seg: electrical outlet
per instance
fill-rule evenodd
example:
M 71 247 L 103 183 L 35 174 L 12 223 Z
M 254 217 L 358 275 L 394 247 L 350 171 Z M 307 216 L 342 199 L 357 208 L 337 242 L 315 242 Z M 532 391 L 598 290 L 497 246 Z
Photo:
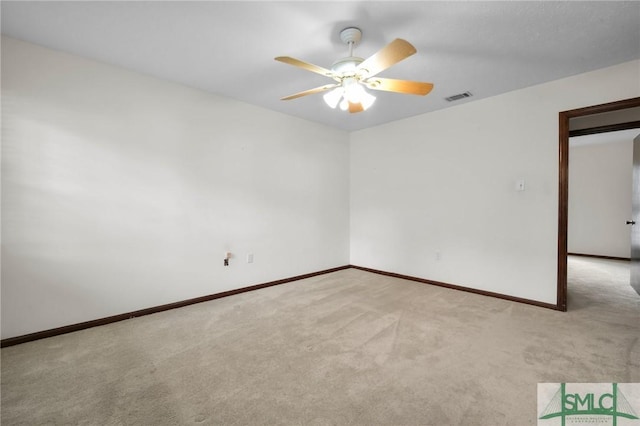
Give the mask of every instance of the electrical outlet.
M 435 253 L 435 259 L 439 261 L 440 259 L 441 261 L 442 255 L 441 251 L 437 250 Z
M 249 253 L 248 255 L 247 253 L 247 263 L 253 263 L 254 259 L 254 255 L 253 253 Z

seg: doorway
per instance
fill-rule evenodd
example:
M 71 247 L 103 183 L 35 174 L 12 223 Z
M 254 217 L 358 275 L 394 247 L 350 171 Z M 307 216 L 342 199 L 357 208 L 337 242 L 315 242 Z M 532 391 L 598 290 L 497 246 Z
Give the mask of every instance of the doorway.
M 583 135 L 600 133 L 637 128 L 640 128 L 640 123 L 637 112 L 640 108 L 640 97 L 566 111 L 559 113 L 559 205 L 558 216 L 557 301 L 556 310 L 567 311 L 567 289 L 568 221 L 569 165 L 569 137 Z M 583 124 L 575 128 L 571 126 L 579 121 Z

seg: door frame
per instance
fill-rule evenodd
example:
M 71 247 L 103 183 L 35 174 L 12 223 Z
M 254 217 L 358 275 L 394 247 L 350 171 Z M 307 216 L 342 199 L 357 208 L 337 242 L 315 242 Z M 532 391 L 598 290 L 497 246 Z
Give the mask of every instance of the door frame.
M 567 267 L 568 233 L 568 202 L 569 180 L 569 142 L 570 132 L 569 127 L 570 119 L 585 116 L 631 108 L 640 107 L 640 97 L 636 97 L 613 102 L 559 112 L 559 197 L 558 220 L 557 279 L 557 301 L 556 310 L 567 311 Z M 628 129 L 638 127 L 638 122 L 631 122 L 580 130 L 579 134 L 583 135 Z M 571 132 L 573 136 L 577 136 L 576 132 Z

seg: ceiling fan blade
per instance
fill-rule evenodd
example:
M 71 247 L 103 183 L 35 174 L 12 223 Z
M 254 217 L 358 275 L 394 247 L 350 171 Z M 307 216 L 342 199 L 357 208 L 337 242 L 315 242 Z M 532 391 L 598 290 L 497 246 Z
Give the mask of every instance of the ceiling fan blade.
M 415 47 L 405 40 L 401 39 L 396 39 L 361 63 L 357 68 L 357 70 L 362 70 L 364 78 L 374 76 L 397 63 L 416 53 Z
M 403 80 L 383 78 L 375 77 L 363 82 L 369 89 L 409 94 L 421 95 L 423 96 L 428 94 L 433 88 L 433 84 L 431 83 Z
M 277 57 L 276 56 L 275 60 L 298 67 L 302 68 L 306 70 L 332 78 L 334 75 L 332 71 L 328 69 L 309 63 L 293 58 L 285 56 Z
M 290 100 L 298 98 L 304 96 L 322 92 L 325 91 L 335 88 L 339 86 L 339 84 L 330 84 L 328 85 L 322 86 L 297 93 L 281 98 L 281 100 Z
M 349 102 L 349 107 L 348 109 L 350 113 L 356 113 L 364 111 L 364 109 L 361 103 L 355 103 Z

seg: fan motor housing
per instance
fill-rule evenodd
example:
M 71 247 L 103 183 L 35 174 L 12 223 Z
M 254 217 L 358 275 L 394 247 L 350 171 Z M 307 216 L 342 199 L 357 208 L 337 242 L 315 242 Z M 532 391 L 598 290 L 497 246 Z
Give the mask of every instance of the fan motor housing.
M 354 74 L 357 66 L 365 60 L 362 58 L 353 56 L 349 56 L 336 61 L 332 64 L 331 69 L 334 73 L 341 75 L 350 74 Z

